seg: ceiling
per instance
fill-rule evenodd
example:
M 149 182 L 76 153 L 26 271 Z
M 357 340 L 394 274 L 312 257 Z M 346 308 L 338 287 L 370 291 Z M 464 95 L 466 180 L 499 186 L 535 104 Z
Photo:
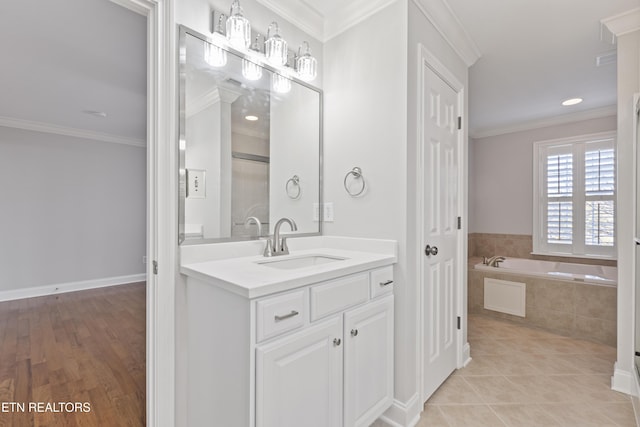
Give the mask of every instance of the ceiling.
M 474 51 L 480 54 L 480 58 L 471 66 L 469 74 L 469 132 L 471 136 L 481 137 L 564 122 L 616 114 L 616 83 L 615 46 L 611 42 L 612 37 L 605 29 L 604 40 L 601 40 L 601 20 L 638 7 L 638 0 L 417 0 L 421 4 L 448 11 L 467 34 Z M 354 0 L 347 2 L 340 0 L 258 0 L 309 31 L 322 41 L 330 38 L 365 16 L 389 4 L 390 0 Z M 585 102 L 572 107 L 561 107 L 562 100 L 580 96 Z M 614 62 L 596 67 L 596 56 L 605 54 Z M 304 20 L 307 14 L 315 19 Z M 359 9 L 360 17 L 354 14 Z M 323 23 L 317 26 L 318 18 Z
M 616 94 L 616 62 L 596 67 L 596 56 L 615 53 L 615 46 L 608 40 L 601 40 L 601 20 L 638 7 L 637 0 L 417 0 L 424 3 L 446 8 L 467 34 L 471 44 L 480 56 L 469 70 L 469 134 L 478 137 L 560 122 L 615 114 Z M 146 131 L 146 19 L 107 0 L 7 0 L 0 2 L 0 39 L 5 60 L 0 68 L 0 80 L 3 84 L 0 100 L 0 125 L 8 118 L 114 135 L 144 142 Z M 395 0 L 257 0 L 321 40 L 327 40 Z M 570 97 L 584 97 L 584 102 L 574 107 L 562 107 L 559 102 Z M 106 117 L 84 113 L 86 111 L 105 112 Z
M 5 123 L 9 117 L 12 123 L 26 121 L 27 128 L 54 126 L 70 133 L 79 130 L 114 136 L 123 141 L 144 142 L 146 138 L 146 18 L 106 0 L 1 0 L 0 5 L 0 41 L 2 45 L 3 59 L 0 75 L 2 94 L 0 98 L 0 123 Z M 106 116 L 84 113 L 84 111 L 103 112 Z

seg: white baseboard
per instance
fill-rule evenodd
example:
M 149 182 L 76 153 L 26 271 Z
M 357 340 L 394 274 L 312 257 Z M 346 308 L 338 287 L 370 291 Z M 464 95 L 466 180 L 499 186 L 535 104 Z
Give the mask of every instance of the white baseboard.
M 44 296 L 55 294 L 112 286 L 144 281 L 146 280 L 146 273 L 133 275 L 121 276 L 90 280 L 56 284 L 12 290 L 0 291 L 0 301 L 5 301 Z
M 422 410 L 422 406 L 420 402 L 419 393 L 416 393 L 411 397 L 407 403 L 405 403 L 395 400 L 391 407 L 379 418 L 383 421 L 393 427 L 414 427 L 419 421 Z
M 616 391 L 631 395 L 635 394 L 634 393 L 635 385 L 634 386 L 635 381 L 634 374 L 626 370 L 620 369 L 619 370 L 617 361 L 614 365 L 614 374 L 611 380 L 611 388 Z
M 468 341 L 463 347 L 463 352 L 462 356 L 463 360 L 463 365 L 461 366 L 465 367 L 470 363 L 472 359 L 470 353 L 470 345 Z

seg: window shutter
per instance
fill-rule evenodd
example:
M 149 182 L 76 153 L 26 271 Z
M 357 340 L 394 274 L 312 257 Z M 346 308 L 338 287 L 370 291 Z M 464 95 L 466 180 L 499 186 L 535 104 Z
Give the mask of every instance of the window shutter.
M 613 246 L 615 229 L 615 207 L 614 203 L 615 189 L 615 153 L 613 148 L 591 150 L 585 151 L 585 244 L 599 246 Z

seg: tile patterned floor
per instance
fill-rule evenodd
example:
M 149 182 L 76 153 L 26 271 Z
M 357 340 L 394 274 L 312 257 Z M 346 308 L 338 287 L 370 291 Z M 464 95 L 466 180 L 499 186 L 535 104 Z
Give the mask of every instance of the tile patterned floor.
M 616 356 L 615 348 L 582 340 L 571 339 L 542 331 L 480 316 L 470 316 L 468 337 L 471 347 L 472 360 L 468 366 L 454 372 L 427 402 L 417 427 L 512 427 L 549 427 L 553 426 L 600 427 L 636 427 L 631 400 L 628 396 L 610 389 L 611 376 Z M 377 421 L 374 426 L 385 425 Z

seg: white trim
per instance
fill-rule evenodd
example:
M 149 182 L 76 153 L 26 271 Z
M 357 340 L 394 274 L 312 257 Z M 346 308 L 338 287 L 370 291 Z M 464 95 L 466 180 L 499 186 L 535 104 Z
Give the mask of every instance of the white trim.
M 202 93 L 195 96 L 193 100 L 189 100 L 191 101 L 187 107 L 185 113 L 185 117 L 188 118 L 193 116 L 204 110 L 209 107 L 213 106 L 221 101 L 220 93 L 217 87 L 212 88 L 214 89 Z
M 617 105 L 612 105 L 604 107 L 568 114 L 559 115 L 528 121 L 513 125 L 495 127 L 476 130 L 470 132 L 471 139 L 477 139 L 506 134 L 530 130 L 559 125 L 614 116 L 617 114 Z
M 416 392 L 408 401 L 406 404 L 394 398 L 394 402 L 379 419 L 394 427 L 413 427 L 419 422 L 422 409 L 419 396 L 419 392 Z
M 372 16 L 395 2 L 397 0 L 359 0 L 355 1 L 345 1 L 341 3 L 342 7 L 334 11 L 324 19 L 324 37 L 322 41 L 325 42 L 337 36 L 352 27 Z
M 601 20 L 600 22 L 604 25 L 617 37 L 639 30 L 640 30 L 640 8 L 635 8 L 620 14 L 607 18 Z
M 68 127 L 47 123 L 0 116 L 0 126 L 5 127 L 60 135 L 93 140 L 103 142 L 120 144 L 138 147 L 142 148 L 146 148 L 146 141 L 142 139 L 132 138 L 103 133 L 87 130 Z
M 622 369 L 618 369 L 618 361 L 614 365 L 614 373 L 611 379 L 611 389 L 615 391 L 621 392 L 626 394 L 633 395 L 635 378 L 634 380 L 634 374 Z
M 6 301 L 45 296 L 50 295 L 106 287 L 133 283 L 137 282 L 146 281 L 146 273 L 133 275 L 121 276 L 64 283 L 51 284 L 42 286 L 8 290 L 4 291 L 0 291 L 0 301 Z
M 445 0 L 412 0 L 426 18 L 430 21 L 451 47 L 465 63 L 469 67 L 475 63 L 481 56 L 481 52 L 473 40 L 466 31 L 458 18 Z
M 320 12 L 304 1 L 292 0 L 294 1 L 278 0 L 258 0 L 256 1 L 282 17 L 297 27 L 320 41 L 325 41 L 324 36 L 324 16 Z
M 472 359 L 470 350 L 470 346 L 469 342 L 468 342 L 464 344 L 463 349 L 463 357 L 462 355 L 463 360 L 462 367 L 466 367 L 471 361 Z

